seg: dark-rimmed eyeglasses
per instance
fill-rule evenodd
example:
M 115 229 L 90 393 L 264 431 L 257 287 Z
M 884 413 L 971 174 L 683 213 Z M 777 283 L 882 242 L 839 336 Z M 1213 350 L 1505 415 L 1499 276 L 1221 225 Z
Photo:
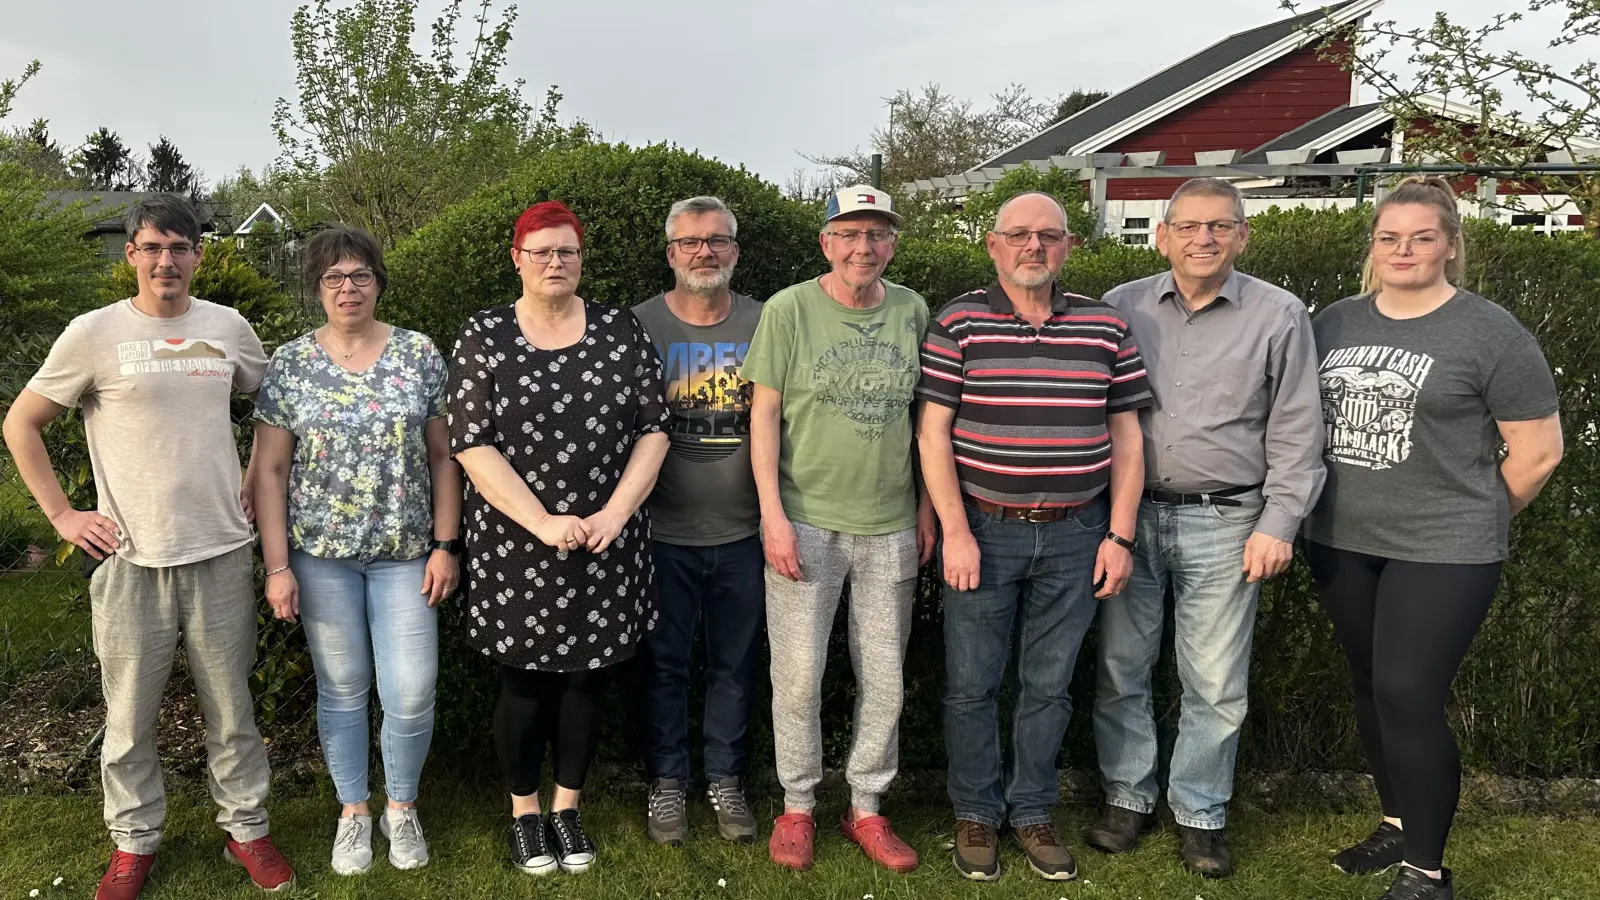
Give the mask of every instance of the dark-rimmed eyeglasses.
M 319 277 L 320 284 L 327 289 L 336 290 L 342 287 L 347 279 L 354 285 L 358 287 L 370 286 L 376 279 L 376 273 L 369 269 L 360 269 L 347 273 L 331 270 L 324 273 Z
M 669 245 L 676 246 L 679 251 L 688 254 L 697 254 L 704 245 L 714 253 L 722 253 L 727 251 L 734 245 L 734 240 L 731 236 L 723 235 L 714 235 L 708 238 L 688 237 L 668 240 Z
M 147 259 L 157 259 L 165 252 L 170 252 L 175 259 L 186 258 L 196 252 L 196 247 L 190 244 L 182 243 L 168 246 L 164 245 L 149 244 L 137 245 L 133 248 L 139 255 Z
M 580 259 L 582 252 L 580 248 L 572 247 L 562 247 L 560 248 L 551 248 L 519 249 L 520 253 L 526 254 L 527 258 L 535 265 L 544 266 L 548 265 L 552 259 L 558 258 L 564 264 L 573 263 Z
M 1041 246 L 1057 246 L 1067 238 L 1067 232 L 1060 229 L 1041 229 L 1037 230 L 1021 229 L 1014 229 L 999 233 L 1001 237 L 1008 246 L 1017 247 L 1023 247 L 1027 245 L 1032 237 L 1037 237 Z
M 1240 229 L 1244 223 L 1234 219 L 1220 219 L 1206 222 L 1184 221 L 1167 223 L 1167 227 L 1177 236 L 1181 238 L 1188 238 L 1196 236 L 1203 227 L 1208 229 L 1211 235 L 1215 237 L 1226 237 L 1230 236 Z

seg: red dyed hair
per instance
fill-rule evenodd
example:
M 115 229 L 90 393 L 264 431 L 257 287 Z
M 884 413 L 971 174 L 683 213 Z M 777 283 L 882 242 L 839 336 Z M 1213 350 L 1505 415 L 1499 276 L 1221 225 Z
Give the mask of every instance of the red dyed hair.
M 560 201 L 552 200 L 535 204 L 524 211 L 515 224 L 513 248 L 521 249 L 524 236 L 542 229 L 570 226 L 578 237 L 580 249 L 583 247 L 584 227 L 576 215 Z

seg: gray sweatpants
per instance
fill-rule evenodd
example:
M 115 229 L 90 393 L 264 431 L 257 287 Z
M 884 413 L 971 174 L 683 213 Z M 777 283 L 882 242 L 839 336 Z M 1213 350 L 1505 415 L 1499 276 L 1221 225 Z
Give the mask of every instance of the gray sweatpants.
M 880 798 L 898 771 L 898 724 L 903 702 L 903 659 L 909 636 L 918 568 L 915 528 L 874 537 L 839 533 L 795 522 L 802 579 L 795 583 L 767 568 L 765 575 L 777 775 L 785 790 L 785 807 L 810 810 L 815 804 L 815 788 L 822 778 L 821 687 L 829 638 L 844 583 L 850 583 L 847 646 L 858 685 L 851 744 L 845 772 L 852 794 L 852 805 L 865 812 L 877 813 Z
M 256 595 L 251 577 L 252 547 L 246 545 L 210 559 L 186 565 L 160 568 L 141 567 L 112 556 L 94 572 L 90 584 L 94 648 L 100 663 L 107 714 L 102 756 L 105 822 L 117 847 L 127 853 L 151 854 L 159 848 L 167 805 L 156 745 L 155 725 L 180 634 L 205 721 L 210 793 L 221 809 L 215 821 L 241 843 L 269 834 L 264 806 L 269 780 L 267 755 L 254 716 L 248 681 L 254 660 L 257 636 Z

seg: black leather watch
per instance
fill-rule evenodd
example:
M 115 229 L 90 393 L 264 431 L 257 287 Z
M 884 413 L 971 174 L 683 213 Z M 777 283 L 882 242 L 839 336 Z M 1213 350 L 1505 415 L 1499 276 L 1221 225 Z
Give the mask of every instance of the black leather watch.
M 459 538 L 447 541 L 435 540 L 432 543 L 432 550 L 441 550 L 456 555 L 460 555 L 463 550 L 463 543 Z
M 1135 549 L 1135 541 L 1126 539 L 1115 533 L 1108 531 L 1105 539 L 1122 547 L 1131 552 Z

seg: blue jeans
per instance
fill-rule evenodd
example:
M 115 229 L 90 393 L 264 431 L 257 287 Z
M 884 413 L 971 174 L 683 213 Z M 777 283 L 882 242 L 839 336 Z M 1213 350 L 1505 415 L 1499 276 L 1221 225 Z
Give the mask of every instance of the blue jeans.
M 705 776 L 712 781 L 745 774 L 749 712 L 755 689 L 754 674 L 758 643 L 765 622 L 764 555 L 759 535 L 715 546 L 686 546 L 654 541 L 659 613 L 657 625 L 645 642 L 644 679 L 647 769 L 650 777 L 689 781 L 688 700 L 691 655 L 702 614 L 704 619 L 706 674 L 703 763 Z
M 972 592 L 943 588 L 946 651 L 945 736 L 949 761 L 947 786 L 956 817 L 999 828 L 1006 819 L 1015 828 L 1052 821 L 1059 791 L 1056 763 L 1073 708 L 1068 691 L 1081 641 L 1093 621 L 1096 603 L 1092 584 L 1094 564 L 1109 523 L 1109 504 L 1102 496 L 1057 522 L 1039 524 L 1000 518 L 967 506 L 967 519 L 981 552 L 979 586 Z M 1010 747 L 1002 753 L 997 700 L 1015 634 L 1017 691 Z
M 1232 792 L 1239 733 L 1246 715 L 1249 660 L 1260 584 L 1248 584 L 1242 571 L 1244 547 L 1265 504 L 1259 492 L 1239 496 L 1240 506 L 1141 504 L 1133 572 L 1125 591 L 1101 604 L 1099 638 L 1100 653 L 1094 721 L 1097 752 L 1108 804 L 1146 813 L 1154 812 L 1157 799 L 1157 740 L 1150 681 L 1160 650 L 1164 619 L 1164 593 L 1170 585 L 1174 598 L 1175 654 L 1182 687 L 1181 710 L 1167 788 L 1168 803 L 1180 825 L 1202 829 L 1223 829 Z
M 387 798 L 399 802 L 415 802 L 422 768 L 430 746 L 434 723 L 438 636 L 436 615 L 421 592 L 427 558 L 392 560 L 323 559 L 295 550 L 289 558 L 300 589 L 300 610 L 316 674 L 319 736 L 340 803 L 353 804 L 368 800 L 368 697 L 375 674 L 384 714 L 380 734 Z

